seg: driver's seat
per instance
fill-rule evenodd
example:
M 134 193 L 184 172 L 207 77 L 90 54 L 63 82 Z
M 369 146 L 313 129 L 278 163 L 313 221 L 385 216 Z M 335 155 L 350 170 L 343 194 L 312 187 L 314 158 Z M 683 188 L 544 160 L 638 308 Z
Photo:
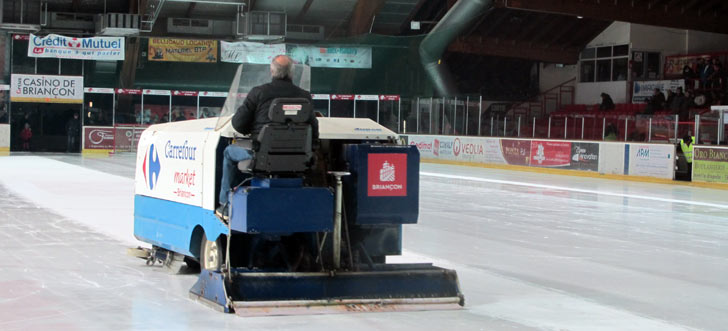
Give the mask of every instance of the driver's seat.
M 304 98 L 276 98 L 271 103 L 268 116 L 271 123 L 265 124 L 253 144 L 254 156 L 252 160 L 240 162 L 237 167 L 242 171 L 257 174 L 294 174 L 304 172 L 310 168 L 312 157 L 312 128 L 309 121 L 312 111 L 312 106 L 309 100 Z

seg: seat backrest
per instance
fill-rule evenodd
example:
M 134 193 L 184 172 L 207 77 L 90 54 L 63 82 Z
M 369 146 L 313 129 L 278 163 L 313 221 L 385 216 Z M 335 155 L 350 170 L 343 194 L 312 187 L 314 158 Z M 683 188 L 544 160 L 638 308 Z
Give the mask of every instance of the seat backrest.
M 255 157 L 252 168 L 253 172 L 274 174 L 287 173 L 298 173 L 306 171 L 310 166 L 312 155 L 312 128 L 309 122 L 312 112 L 312 106 L 308 99 L 302 98 L 277 98 L 272 101 L 269 112 L 269 118 L 271 122 L 263 126 L 257 138 L 255 153 Z

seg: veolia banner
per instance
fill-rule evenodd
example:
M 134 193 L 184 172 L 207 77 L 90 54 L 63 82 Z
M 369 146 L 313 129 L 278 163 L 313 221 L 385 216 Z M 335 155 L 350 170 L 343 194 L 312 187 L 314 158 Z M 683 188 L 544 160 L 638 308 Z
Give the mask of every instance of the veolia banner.
M 62 103 L 83 103 L 83 76 L 33 75 L 11 74 L 11 87 L 10 102 L 16 102 Z
M 68 37 L 60 35 L 52 34 L 42 37 L 31 34 L 29 38 L 27 57 L 57 58 L 75 59 L 92 60 L 103 60 L 107 61 L 116 60 L 124 60 L 124 54 L 125 41 L 123 37 L 100 37 L 82 38 Z
M 286 54 L 286 44 L 267 44 L 251 42 L 229 42 L 221 41 L 221 62 L 242 63 L 269 64 L 275 56 Z
M 213 63 L 217 62 L 218 44 L 218 40 L 194 40 L 163 38 L 149 38 L 148 49 L 148 61 L 155 61 L 195 62 Z

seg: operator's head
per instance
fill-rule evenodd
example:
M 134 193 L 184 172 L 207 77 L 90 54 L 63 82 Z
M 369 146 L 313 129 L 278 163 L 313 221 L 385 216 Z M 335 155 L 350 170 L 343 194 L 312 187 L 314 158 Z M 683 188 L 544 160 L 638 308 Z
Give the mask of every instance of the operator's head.
M 285 55 L 277 55 L 272 61 L 270 66 L 270 70 L 272 78 L 277 79 L 291 79 L 292 77 L 293 62 L 291 58 Z

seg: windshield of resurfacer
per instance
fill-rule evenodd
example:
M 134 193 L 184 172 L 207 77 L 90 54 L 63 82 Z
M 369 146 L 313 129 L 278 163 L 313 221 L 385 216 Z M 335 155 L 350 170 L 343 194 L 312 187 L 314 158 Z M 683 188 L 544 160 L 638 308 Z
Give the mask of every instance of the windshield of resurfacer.
M 254 87 L 271 82 L 270 64 L 254 64 L 244 63 L 239 66 L 232 82 L 226 99 L 222 109 L 216 126 L 216 130 L 220 130 L 230 121 L 232 116 L 243 103 L 249 91 Z M 305 90 L 310 91 L 310 66 L 301 64 L 294 64 L 292 72 L 292 80 L 295 85 Z

